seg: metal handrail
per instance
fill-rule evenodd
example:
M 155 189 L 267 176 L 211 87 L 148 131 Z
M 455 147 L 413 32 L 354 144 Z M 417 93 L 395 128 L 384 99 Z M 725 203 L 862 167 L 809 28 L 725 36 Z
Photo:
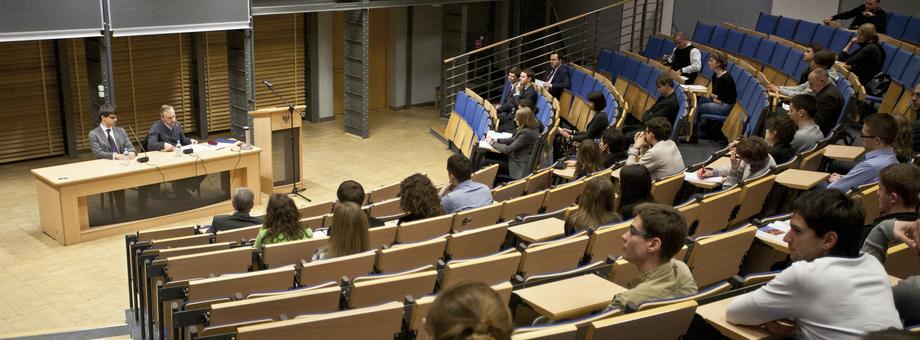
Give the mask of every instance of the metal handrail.
M 537 69 L 537 77 L 543 74 L 543 66 L 548 63 L 547 57 L 553 50 L 562 52 L 567 55 L 566 62 L 572 62 L 591 69 L 596 69 L 596 57 L 602 47 L 635 51 L 644 47 L 644 39 L 659 29 L 661 17 L 661 0 L 622 0 L 589 12 L 491 44 L 444 60 L 442 66 L 439 92 L 440 114 L 445 117 L 449 114 L 458 91 L 469 88 L 476 92 L 485 100 L 493 102 L 502 95 L 507 68 L 512 64 Z M 612 15 L 606 16 L 600 14 L 609 11 Z M 614 21 L 620 22 L 610 23 L 608 19 Z

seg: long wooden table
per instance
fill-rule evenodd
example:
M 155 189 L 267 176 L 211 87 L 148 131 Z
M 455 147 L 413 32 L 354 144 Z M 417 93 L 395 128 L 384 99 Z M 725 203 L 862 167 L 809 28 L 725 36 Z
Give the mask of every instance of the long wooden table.
M 125 166 L 121 161 L 100 159 L 30 170 L 35 179 L 38 195 L 40 220 L 42 231 L 63 245 L 69 245 L 171 223 L 232 211 L 232 206 L 229 200 L 207 206 L 167 215 L 128 222 L 90 228 L 87 196 L 203 175 L 205 167 L 208 173 L 230 172 L 231 193 L 234 188 L 246 186 L 256 193 L 261 192 L 259 155 L 261 149 L 254 147 L 250 150 L 241 150 L 237 147 L 222 149 L 199 147 L 195 155 L 183 155 L 177 158 L 172 152 L 148 152 L 149 163 L 139 163 L 133 160 Z M 261 204 L 261 195 L 255 195 L 253 204 Z

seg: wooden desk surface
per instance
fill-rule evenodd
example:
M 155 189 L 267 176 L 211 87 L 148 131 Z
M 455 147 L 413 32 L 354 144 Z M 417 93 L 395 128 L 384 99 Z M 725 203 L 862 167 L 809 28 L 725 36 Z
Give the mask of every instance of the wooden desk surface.
M 771 238 L 766 237 L 762 237 L 759 235 L 755 235 L 755 237 L 769 246 L 774 249 L 785 254 L 789 254 L 788 244 L 779 242 Z
M 583 315 L 595 310 L 604 309 L 612 300 L 614 295 L 628 290 L 594 274 L 581 276 L 515 291 L 518 296 L 542 315 L 557 320 Z
M 521 239 L 530 243 L 545 241 L 560 237 L 564 235 L 564 221 L 557 218 L 548 218 L 511 227 L 507 229 Z
M 203 161 L 215 160 L 234 157 L 238 157 L 260 152 L 262 150 L 254 146 L 251 150 L 233 151 L 228 147 L 221 150 L 215 150 L 207 148 L 197 149 L 195 154 L 184 154 L 180 157 L 176 157 L 174 152 L 153 151 L 146 153 L 150 160 L 146 163 L 139 163 L 135 160 L 130 161 L 128 165 L 124 165 L 118 160 L 99 159 L 35 169 L 30 170 L 34 177 L 54 187 L 76 184 L 84 182 L 97 180 L 134 173 L 157 172 L 156 165 L 161 170 L 183 165 L 199 162 L 199 158 Z
M 772 337 L 768 331 L 759 327 L 753 326 L 737 325 L 727 322 L 725 316 L 727 307 L 734 298 L 728 298 L 697 307 L 696 313 L 705 319 L 725 336 L 734 340 L 745 339 L 768 339 Z
M 571 180 L 575 178 L 575 168 L 574 166 L 570 166 L 564 169 L 552 169 L 553 174 L 559 177 L 569 180 Z
M 825 157 L 833 159 L 838 160 L 854 161 L 861 157 L 865 152 L 865 148 L 861 147 L 842 145 L 829 145 L 825 147 L 824 156 Z
M 779 174 L 776 178 L 776 182 L 780 184 L 794 189 L 807 190 L 812 188 L 819 183 L 824 181 L 829 177 L 828 173 L 810 171 L 795 169 L 789 169 Z

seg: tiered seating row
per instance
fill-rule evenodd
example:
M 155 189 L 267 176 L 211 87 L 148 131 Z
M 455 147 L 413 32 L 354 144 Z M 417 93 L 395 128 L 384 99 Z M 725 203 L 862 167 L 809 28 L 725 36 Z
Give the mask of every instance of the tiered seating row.
M 798 84 L 799 77 L 809 66 L 803 59 L 802 49 L 787 43 L 766 37 L 753 32 L 747 33 L 736 30 L 732 30 L 719 26 L 710 25 L 702 22 L 698 22 L 692 38 L 694 42 L 711 46 L 722 49 L 729 53 L 745 57 L 763 66 L 759 71 L 763 72 L 768 80 L 778 85 L 789 85 Z M 784 78 L 777 78 L 777 72 L 783 72 Z M 768 70 L 767 66 L 773 69 Z
M 891 12 L 888 12 L 888 22 L 886 30 L 886 34 L 894 38 L 916 44 L 920 44 L 920 17 L 907 16 Z
M 879 112 L 888 112 L 907 113 L 909 105 L 912 88 L 920 83 L 920 54 L 915 54 L 910 48 L 896 48 L 893 44 L 881 43 L 885 52 L 886 59 L 881 72 L 890 75 L 892 80 L 885 94 L 881 97 L 877 97 L 869 96 L 868 99 L 873 102 L 879 102 Z M 913 119 L 917 117 L 909 117 Z
M 470 96 L 467 91 L 458 91 L 456 98 L 455 107 L 449 119 L 447 128 L 445 130 L 445 137 L 450 145 L 451 144 L 467 157 L 470 157 L 478 142 L 483 139 L 490 126 L 495 124 L 492 118 L 495 114 L 491 114 L 482 100 L 478 96 L 474 97 Z
M 804 20 L 795 19 L 793 18 L 760 13 L 755 29 L 758 32 L 771 35 L 775 35 L 788 40 L 803 44 L 818 43 L 822 46 L 836 52 L 840 52 L 852 38 L 856 33 L 846 29 L 833 27 Z
M 607 116 L 609 122 L 612 126 L 619 117 L 620 109 L 619 101 L 620 95 L 610 81 L 592 71 L 578 65 L 573 64 L 568 65 L 571 79 L 571 88 L 564 90 L 560 98 L 560 104 L 561 108 L 560 117 L 565 119 L 571 123 L 579 130 L 584 130 L 593 117 L 588 117 L 589 110 L 587 104 L 590 93 L 597 91 L 601 92 L 604 96 L 607 104 L 603 111 Z
M 624 99 L 631 115 L 640 121 L 645 111 L 654 104 L 660 94 L 657 91 L 657 79 L 662 75 L 668 75 L 675 80 L 680 79 L 678 74 L 660 64 L 651 62 L 645 57 L 629 52 L 613 52 L 602 48 L 598 58 L 598 70 L 615 81 L 615 88 L 621 93 L 625 93 Z M 682 134 L 689 137 L 691 133 L 689 128 L 695 111 L 696 96 L 684 90 L 676 85 L 679 107 L 675 121 L 671 122 L 674 127 L 670 138 L 673 139 Z M 616 123 L 619 128 L 625 120 L 621 119 Z

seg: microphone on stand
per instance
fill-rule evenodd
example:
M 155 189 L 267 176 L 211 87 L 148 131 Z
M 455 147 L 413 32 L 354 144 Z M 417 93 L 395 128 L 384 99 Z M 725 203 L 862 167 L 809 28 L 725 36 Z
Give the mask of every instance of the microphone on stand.
M 149 161 L 149 156 L 148 158 L 146 149 L 137 137 L 135 132 L 132 126 L 129 125 L 129 129 L 131 130 L 133 136 L 144 153 L 144 157 L 137 157 L 136 159 L 138 163 L 145 163 Z

